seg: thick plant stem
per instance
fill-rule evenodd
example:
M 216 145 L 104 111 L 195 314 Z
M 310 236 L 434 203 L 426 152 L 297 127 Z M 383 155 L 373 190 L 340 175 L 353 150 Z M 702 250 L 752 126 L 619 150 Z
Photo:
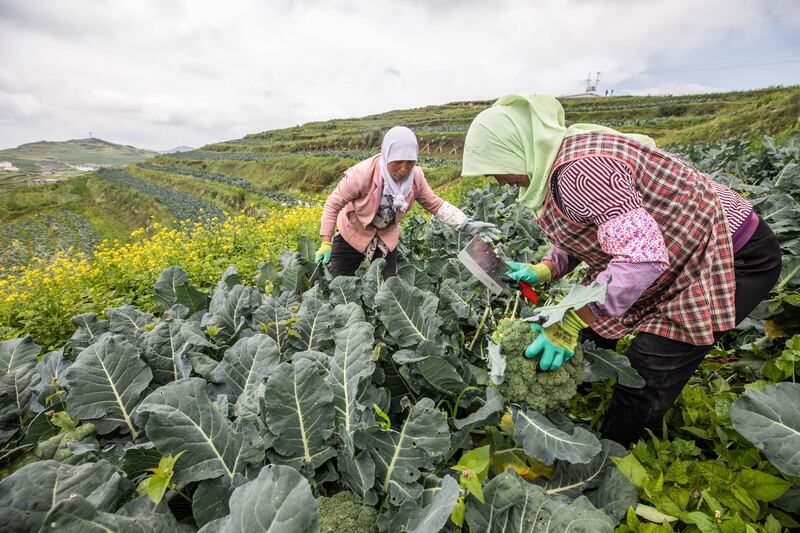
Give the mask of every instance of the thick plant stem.
M 476 330 L 473 339 L 467 349 L 472 350 L 474 346 L 477 339 L 482 331 L 484 325 L 488 315 L 489 315 L 491 308 L 487 306 L 480 321 Z
M 800 264 L 799 264 L 791 271 L 790 271 L 782 282 L 776 286 L 774 290 L 778 292 L 782 291 L 785 287 L 800 270 Z

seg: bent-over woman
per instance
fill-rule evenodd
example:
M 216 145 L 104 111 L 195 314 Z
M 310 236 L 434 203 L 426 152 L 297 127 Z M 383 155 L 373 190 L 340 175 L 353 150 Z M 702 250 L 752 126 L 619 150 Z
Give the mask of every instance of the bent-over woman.
M 329 262 L 332 276 L 353 275 L 363 261 L 383 258 L 387 261 L 383 273 L 384 277 L 394 276 L 397 268 L 397 247 L 400 231 L 399 224 L 415 201 L 445 224 L 471 234 L 480 234 L 490 237 L 498 232 L 494 225 L 469 219 L 461 210 L 436 195 L 428 184 L 420 167 L 416 164 L 418 157 L 418 144 L 414 133 L 406 127 L 397 126 L 390 129 L 383 138 L 380 153 L 349 168 L 326 202 L 323 211 L 320 232 L 322 242 L 316 254 L 316 262 Z
M 543 329 L 524 355 L 538 358 L 542 370 L 554 370 L 573 354 L 580 336 L 603 348 L 614 349 L 618 339 L 632 331 L 639 331 L 626 352 L 631 364 L 647 382 L 641 390 L 617 384 L 601 430 L 603 437 L 628 445 L 644 435 L 644 428 L 660 429 L 661 419 L 717 339 L 745 318 L 768 294 L 781 272 L 781 253 L 777 237 L 740 196 L 675 155 L 659 149 L 648 137 L 621 134 L 601 126 L 583 124 L 565 128 L 563 109 L 556 99 L 546 95 L 506 96 L 478 115 L 470 126 L 465 141 L 462 175 L 494 175 L 499 182 L 522 186 L 520 200 L 534 210 L 538 224 L 554 247 L 539 264 L 510 263 L 510 277 L 535 284 L 566 275 L 582 262 L 590 267 L 584 281 L 608 282 L 606 301 L 569 312 L 562 322 Z

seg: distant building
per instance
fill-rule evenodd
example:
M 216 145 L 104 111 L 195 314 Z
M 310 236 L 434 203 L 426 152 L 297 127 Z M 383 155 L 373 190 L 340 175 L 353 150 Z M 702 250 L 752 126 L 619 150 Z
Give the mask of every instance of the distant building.
M 28 185 L 33 186 L 46 185 L 58 183 L 62 180 L 59 179 L 51 178 L 34 178 L 27 181 Z
M 13 165 L 11 162 L 7 161 L 0 161 L 0 171 L 6 171 L 10 172 L 15 171 L 19 171 L 19 168 Z
M 91 163 L 80 163 L 82 164 L 70 165 L 71 167 L 79 171 L 94 171 L 98 169 L 99 167 L 98 165 Z
M 589 98 L 595 98 L 600 96 L 593 92 L 585 92 L 581 93 L 568 95 L 563 95 L 558 98 L 564 99 L 568 99 Z

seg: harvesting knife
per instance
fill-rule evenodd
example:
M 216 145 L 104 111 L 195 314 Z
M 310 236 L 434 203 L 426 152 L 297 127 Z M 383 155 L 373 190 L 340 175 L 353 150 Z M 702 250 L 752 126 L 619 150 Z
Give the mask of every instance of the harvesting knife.
M 467 269 L 470 273 L 492 292 L 496 296 L 509 289 L 503 278 L 505 273 L 508 269 L 505 263 L 501 260 L 490 246 L 484 242 L 476 235 L 458 255 L 458 259 Z M 521 294 L 534 305 L 538 302 L 538 296 L 529 284 L 522 282 L 518 282 Z

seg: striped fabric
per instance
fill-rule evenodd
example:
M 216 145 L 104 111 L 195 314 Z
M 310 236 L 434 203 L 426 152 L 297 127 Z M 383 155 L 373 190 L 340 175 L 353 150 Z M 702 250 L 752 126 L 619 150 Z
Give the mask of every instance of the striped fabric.
M 593 222 L 599 226 L 611 219 L 638 208 L 642 207 L 642 199 L 626 166 L 615 159 L 604 157 L 584 157 L 564 165 L 551 182 L 551 190 L 557 204 L 569 218 L 576 222 Z M 752 211 L 752 206 L 725 185 L 713 182 L 725 212 L 730 232 L 734 233 L 744 222 Z
M 713 332 L 731 330 L 735 325 L 733 256 L 731 235 L 717 190 L 709 178 L 672 154 L 643 145 L 621 135 L 594 132 L 570 136 L 564 140 L 553 167 L 553 173 L 557 173 L 562 166 L 582 158 L 599 156 L 614 159 L 626 167 L 641 198 L 642 207 L 653 217 L 662 233 L 669 257 L 669 267 L 641 296 L 622 317 L 604 316 L 593 323 L 592 329 L 606 338 L 620 338 L 633 329 L 697 345 L 708 345 L 714 342 Z M 601 248 L 595 224 L 574 221 L 561 210 L 550 193 L 537 221 L 552 243 L 589 267 L 585 283 L 595 278 L 607 268 L 613 257 Z
M 558 205 L 569 218 L 576 222 L 592 222 L 598 226 L 612 219 L 642 206 L 642 200 L 625 165 L 614 159 L 602 157 L 585 157 L 566 164 L 551 181 L 551 190 Z
M 753 210 L 752 206 L 740 196 L 725 185 L 714 182 L 713 183 L 721 202 L 727 218 L 729 227 L 732 233 L 736 232 L 747 219 Z

